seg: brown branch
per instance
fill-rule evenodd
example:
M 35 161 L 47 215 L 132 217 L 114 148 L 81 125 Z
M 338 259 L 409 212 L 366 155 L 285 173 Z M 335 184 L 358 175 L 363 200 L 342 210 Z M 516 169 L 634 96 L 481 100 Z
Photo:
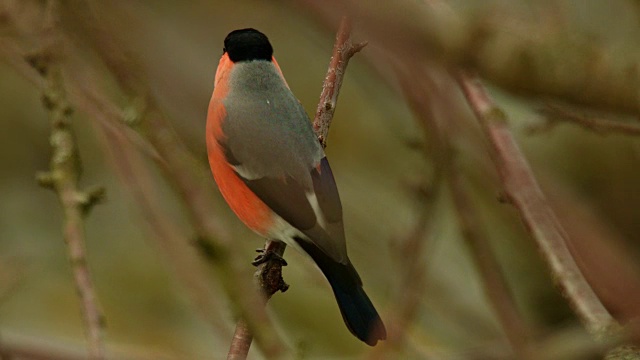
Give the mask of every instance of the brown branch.
M 384 359 L 398 357 L 402 349 L 407 343 L 411 326 L 419 312 L 424 298 L 427 285 L 428 273 L 428 263 L 425 258 L 425 250 L 434 240 L 431 235 L 433 227 L 434 214 L 438 205 L 438 199 L 443 182 L 443 159 L 440 155 L 440 142 L 435 133 L 425 131 L 424 135 L 427 139 L 428 147 L 421 147 L 426 157 L 430 157 L 434 162 L 434 171 L 432 176 L 413 184 L 409 183 L 410 195 L 416 202 L 416 221 L 399 239 L 393 241 L 396 258 L 399 266 L 396 284 L 395 298 L 390 302 L 395 304 L 393 312 L 389 314 L 387 323 L 388 337 L 386 341 L 372 350 L 369 355 L 369 359 Z M 425 100 L 413 102 L 417 95 L 414 88 L 404 81 L 403 76 L 399 74 L 402 91 L 417 117 L 426 122 L 430 122 L 433 115 L 429 108 L 429 104 Z M 367 58 L 371 58 L 376 56 L 368 52 Z M 400 69 L 390 67 L 400 73 Z
M 515 206 L 528 230 L 536 242 L 554 278 L 568 301 L 589 332 L 599 337 L 608 336 L 612 331 L 617 330 L 618 325 L 608 312 L 583 276 L 567 246 L 567 235 L 547 201 L 538 184 L 526 160 L 509 129 L 506 116 L 494 103 L 478 80 L 460 72 L 458 81 L 469 105 L 477 117 L 486 136 L 491 144 L 494 163 L 501 177 L 505 193 L 511 203 Z
M 449 183 L 454 205 L 463 236 L 472 256 L 482 282 L 484 292 L 495 313 L 514 352 L 518 359 L 533 359 L 529 348 L 532 340 L 530 332 L 516 305 L 515 301 L 489 241 L 479 221 L 478 213 L 465 187 L 460 171 L 453 165 L 449 172 Z
M 329 129 L 332 121 L 344 75 L 350 58 L 362 49 L 367 43 L 353 44 L 351 40 L 351 26 L 348 18 L 344 17 L 341 22 L 337 34 L 329 67 L 324 81 L 319 103 L 313 123 L 314 130 L 322 147 L 326 147 Z M 256 273 L 258 280 L 259 286 L 265 295 L 267 300 L 278 291 L 284 292 L 289 286 L 282 280 L 281 267 L 283 262 L 276 260 L 271 260 L 260 266 Z M 252 340 L 251 331 L 244 320 L 240 319 L 237 324 L 228 355 L 227 360 L 237 360 L 246 359 Z M 267 240 L 263 252 L 271 251 L 281 256 L 287 246 L 283 242 Z
M 37 343 L 25 344 L 10 342 L 3 339 L 0 342 L 0 360 L 28 359 L 29 360 L 83 360 L 87 357 L 79 351 L 72 351 L 42 343 Z
M 282 257 L 286 248 L 286 244 L 280 241 L 274 240 L 267 240 L 263 250 L 263 254 L 270 253 L 275 255 L 272 259 L 258 266 L 255 275 L 258 286 L 265 298 L 265 303 L 278 291 L 284 292 L 288 289 L 289 285 L 284 282 L 282 275 L 282 268 L 285 264 Z M 241 360 L 246 359 L 249 351 L 253 336 L 249 327 L 245 320 L 241 319 L 238 320 L 227 357 L 227 360 Z
M 104 320 L 99 308 L 97 298 L 87 262 L 85 243 L 84 218 L 95 204 L 101 200 L 104 194 L 104 188 L 96 188 L 84 191 L 79 190 L 78 184 L 81 174 L 81 165 L 74 133 L 71 124 L 72 108 L 68 101 L 58 58 L 60 43 L 55 34 L 57 25 L 56 1 L 50 1 L 46 14 L 44 34 L 44 49 L 26 59 L 44 80 L 43 104 L 48 113 L 51 124 L 50 143 L 53 151 L 48 172 L 38 174 L 38 182 L 44 187 L 53 189 L 57 194 L 64 211 L 64 235 L 71 267 L 80 301 L 88 344 L 89 358 L 94 359 L 104 359 L 104 346 L 102 335 Z
M 121 121 L 123 115 L 117 106 L 95 92 L 94 88 L 86 85 L 91 83 L 80 78 L 76 86 L 70 86 L 69 91 L 79 109 L 85 112 L 95 120 L 94 124 L 104 137 L 106 153 L 110 156 L 112 166 L 136 205 L 147 227 L 150 236 L 159 246 L 165 257 L 173 268 L 177 277 L 185 288 L 189 297 L 203 316 L 222 337 L 227 336 L 229 331 L 223 320 L 219 310 L 221 306 L 216 300 L 202 259 L 192 247 L 185 246 L 188 242 L 187 236 L 181 233 L 172 219 L 164 213 L 155 193 L 147 165 L 143 161 L 142 155 L 150 153 L 138 149 L 137 143 L 132 136 L 128 135 L 126 126 Z M 76 76 L 81 71 L 76 67 Z
M 83 34 L 76 34 L 88 38 L 90 42 L 109 70 L 124 93 L 130 97 L 132 122 L 136 123 L 163 161 L 158 164 L 183 200 L 191 222 L 195 229 L 198 248 L 215 271 L 218 280 L 242 317 L 246 320 L 256 335 L 256 342 L 266 358 L 276 358 L 283 355 L 285 348 L 277 333 L 272 331 L 270 321 L 250 281 L 243 276 L 244 270 L 241 257 L 234 249 L 234 242 L 216 215 L 215 197 L 210 181 L 210 176 L 199 161 L 191 154 L 170 124 L 161 107 L 153 96 L 142 67 L 137 58 L 118 42 L 112 33 L 108 31 L 106 19 L 97 19 L 92 3 L 80 0 L 65 2 L 65 9 L 74 21 L 76 31 L 81 30 Z
M 412 110 L 418 123 L 422 127 L 430 145 L 427 154 L 433 158 L 436 174 L 448 182 L 456 214 L 465 240 L 480 276 L 485 294 L 495 313 L 514 351 L 520 360 L 530 358 L 527 348 L 530 342 L 530 335 L 506 283 L 504 276 L 480 224 L 477 213 L 465 188 L 455 152 L 456 134 L 454 123 L 457 117 L 451 109 L 455 109 L 451 86 L 437 84 L 450 84 L 450 81 L 439 81 L 437 67 L 425 66 L 431 70 L 427 71 L 423 65 L 410 61 L 406 68 L 397 63 L 395 73 L 405 98 Z
M 364 42 L 354 44 L 351 40 L 351 21 L 345 16 L 341 21 L 337 33 L 332 55 L 323 86 L 315 116 L 313 123 L 314 130 L 323 148 L 326 148 L 328 134 L 331 123 L 336 107 L 340 89 L 348 63 L 352 56 L 363 49 L 368 43 Z
M 612 134 L 612 133 L 635 136 L 640 135 L 640 122 L 624 122 L 601 118 L 580 114 L 557 105 L 548 104 L 543 108 L 538 111 L 546 118 L 546 122 L 538 126 L 535 126 L 528 129 L 530 133 L 536 133 L 549 130 L 561 123 L 569 123 L 574 124 L 586 129 L 602 135 Z
M 84 351 L 72 344 L 62 341 L 58 341 L 54 338 L 23 336 L 10 335 L 8 336 L 0 336 L 0 360 L 88 360 Z M 161 355 L 157 350 L 145 348 L 139 348 L 130 344 L 123 344 L 121 345 L 115 345 L 110 352 L 113 359 L 157 360 L 176 360 L 185 358 L 163 351 Z
M 84 69 L 76 65 L 73 69 L 73 76 L 65 79 L 69 98 L 79 111 L 94 119 L 98 132 L 104 135 L 106 153 L 111 156 L 111 164 L 139 209 L 153 240 L 157 243 L 168 261 L 172 265 L 179 280 L 185 287 L 189 296 L 203 316 L 222 337 L 228 336 L 229 332 L 220 315 L 216 310 L 220 308 L 209 285 L 210 280 L 201 265 L 202 259 L 189 247 L 184 245 L 189 241 L 185 235 L 180 233 L 171 219 L 161 211 L 162 208 L 155 198 L 152 184 L 144 180 L 152 178 L 142 160 L 141 155 L 145 155 L 159 163 L 165 162 L 150 144 L 124 124 L 124 113 L 95 87 L 95 83 L 90 76 L 83 76 Z M 0 38 L 0 51 L 4 58 L 18 73 L 38 87 L 42 87 L 38 74 L 24 59 L 21 49 L 12 42 Z M 65 41 L 65 47 L 73 47 L 69 41 Z

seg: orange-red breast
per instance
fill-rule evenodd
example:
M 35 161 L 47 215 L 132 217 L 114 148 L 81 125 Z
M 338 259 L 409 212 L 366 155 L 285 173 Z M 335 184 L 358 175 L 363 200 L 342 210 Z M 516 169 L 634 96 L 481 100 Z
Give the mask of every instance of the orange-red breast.
M 274 57 L 272 46 L 265 35 L 255 29 L 242 29 L 231 32 L 224 41 L 224 51 L 216 72 L 214 89 L 208 111 L 206 135 L 209 162 L 215 180 L 223 196 L 236 215 L 250 228 L 264 237 L 280 240 L 306 253 L 313 259 L 330 283 L 344 320 L 348 328 L 356 337 L 370 345 L 375 345 L 379 339 L 386 339 L 386 330 L 375 308 L 363 289 L 361 279 L 347 256 L 341 202 L 332 172 L 323 150 L 314 134 L 309 118 L 299 102 L 290 90 Z

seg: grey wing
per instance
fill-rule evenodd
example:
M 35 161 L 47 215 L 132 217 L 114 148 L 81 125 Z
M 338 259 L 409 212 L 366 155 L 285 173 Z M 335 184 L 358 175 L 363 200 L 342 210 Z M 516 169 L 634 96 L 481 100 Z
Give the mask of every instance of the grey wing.
M 347 256 L 340 200 L 335 181 L 328 163 L 326 157 L 321 160 L 319 167 L 310 170 L 313 187 L 312 189 L 306 189 L 297 181 L 289 176 L 282 178 L 270 178 L 266 177 L 252 180 L 243 179 L 249 188 L 278 215 L 305 235 L 324 252 L 337 262 L 347 263 Z
M 307 181 L 299 181 L 290 176 L 274 177 L 265 177 L 253 179 L 248 179 L 239 174 L 238 175 L 251 190 L 268 206 L 282 218 L 305 235 L 324 252 L 334 260 L 344 264 L 348 261 L 346 249 L 342 215 L 342 209 L 335 181 L 326 158 L 321 158 L 320 165 L 309 170 L 312 188 L 301 185 Z M 228 147 L 224 153 L 230 154 Z

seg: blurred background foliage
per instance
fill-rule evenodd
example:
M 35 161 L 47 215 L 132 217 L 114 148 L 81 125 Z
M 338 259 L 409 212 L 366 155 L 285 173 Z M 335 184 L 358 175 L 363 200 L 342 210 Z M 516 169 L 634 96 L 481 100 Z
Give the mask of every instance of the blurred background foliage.
M 431 184 L 434 162 L 428 137 L 397 86 L 380 74 L 393 71 L 359 53 L 352 59 L 341 92 L 327 150 L 342 197 L 350 256 L 363 278 L 365 287 L 385 319 L 393 316 L 398 299 L 408 290 L 397 285 L 404 262 L 400 244 L 422 220 L 426 200 L 429 225 L 420 240 L 425 242 L 417 258 L 425 264 L 419 307 L 410 327 L 402 358 L 463 359 L 509 353 L 505 336 L 485 295 L 445 187 L 435 187 L 435 193 L 423 198 L 415 190 Z M 223 39 L 230 30 L 254 26 L 268 35 L 289 84 L 309 113 L 314 114 L 336 32 L 309 7 L 295 1 L 138 1 L 93 1 L 94 16 L 112 24 L 108 29 L 139 61 L 156 100 L 202 167 L 207 167 L 204 132 L 206 113 Z M 52 347 L 82 354 L 84 346 L 82 321 L 62 235 L 62 213 L 55 194 L 37 186 L 33 176 L 48 167 L 50 153 L 48 116 L 40 101 L 41 91 L 8 61 L 0 61 L 0 197 L 0 342 Z M 143 215 L 127 190 L 128 183 L 114 173 L 112 154 L 95 119 L 79 110 L 72 116 L 83 166 L 82 185 L 105 185 L 108 199 L 94 208 L 86 223 L 88 261 L 106 320 L 106 341 L 112 358 L 216 359 L 225 357 L 229 340 L 211 329 L 189 298 L 166 256 L 145 228 Z M 577 246 L 592 246 L 581 242 L 580 232 L 600 231 L 603 243 L 613 249 L 612 262 L 621 253 L 633 262 L 624 264 L 637 279 L 638 237 L 640 230 L 640 149 L 637 138 L 618 133 L 604 136 L 571 124 L 562 124 L 550 130 L 532 134 L 527 130 L 546 121 L 537 111 L 554 97 L 512 91 L 489 84 L 491 93 L 510 118 L 510 124 L 535 173 Z M 455 107 L 447 110 L 459 117 L 456 144 L 472 200 L 519 308 L 542 353 L 559 358 L 583 358 L 578 350 L 594 345 L 557 290 L 530 237 L 510 206 L 498 202 L 500 188 L 495 171 L 488 171 L 489 153 L 471 113 L 457 93 Z M 520 29 L 537 29 L 531 38 L 551 36 L 560 22 L 571 39 L 606 44 L 612 55 L 638 52 L 640 9 L 637 1 L 457 1 L 446 3 L 464 22 L 492 10 L 505 26 L 503 41 L 520 41 Z M 289 248 L 284 276 L 291 287 L 287 293 L 274 296 L 267 307 L 279 333 L 300 358 L 355 358 L 371 351 L 346 330 L 326 281 L 308 259 Z M 0 5 L 0 37 L 27 50 L 37 48 L 40 12 L 28 13 L 44 3 L 36 0 L 1 0 Z M 171 184 L 147 156 L 144 165 L 151 174 L 148 183 L 160 209 L 187 240 L 194 234 L 184 207 Z M 100 70 L 101 77 L 88 79 L 104 89 L 125 109 L 129 105 L 104 67 L 70 17 L 62 17 L 65 28 L 82 51 L 79 56 Z M 250 270 L 250 261 L 263 240 L 242 226 L 218 195 L 215 208 Z M 221 319 L 230 330 L 235 322 L 223 292 L 217 286 Z M 376 50 L 376 39 L 359 30 L 358 18 L 354 23 L 354 39 L 371 43 L 362 53 Z M 490 56 L 501 62 L 503 42 L 493 44 Z M 600 262 L 594 276 L 605 276 L 610 263 Z M 260 358 L 254 348 L 250 356 Z M 384 53 L 389 59 L 399 54 Z

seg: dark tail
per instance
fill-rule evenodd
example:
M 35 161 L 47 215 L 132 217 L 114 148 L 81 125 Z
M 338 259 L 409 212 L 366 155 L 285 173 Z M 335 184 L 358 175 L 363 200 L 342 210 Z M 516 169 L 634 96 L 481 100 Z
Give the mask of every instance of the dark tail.
M 371 346 L 377 345 L 378 340 L 386 340 L 386 330 L 378 314 L 371 301 L 363 289 L 361 280 L 355 269 L 351 263 L 343 264 L 339 263 L 332 259 L 311 242 L 300 239 L 296 239 L 297 243 L 309 254 L 319 267 L 329 282 L 332 288 L 344 321 L 350 332 L 362 341 Z

